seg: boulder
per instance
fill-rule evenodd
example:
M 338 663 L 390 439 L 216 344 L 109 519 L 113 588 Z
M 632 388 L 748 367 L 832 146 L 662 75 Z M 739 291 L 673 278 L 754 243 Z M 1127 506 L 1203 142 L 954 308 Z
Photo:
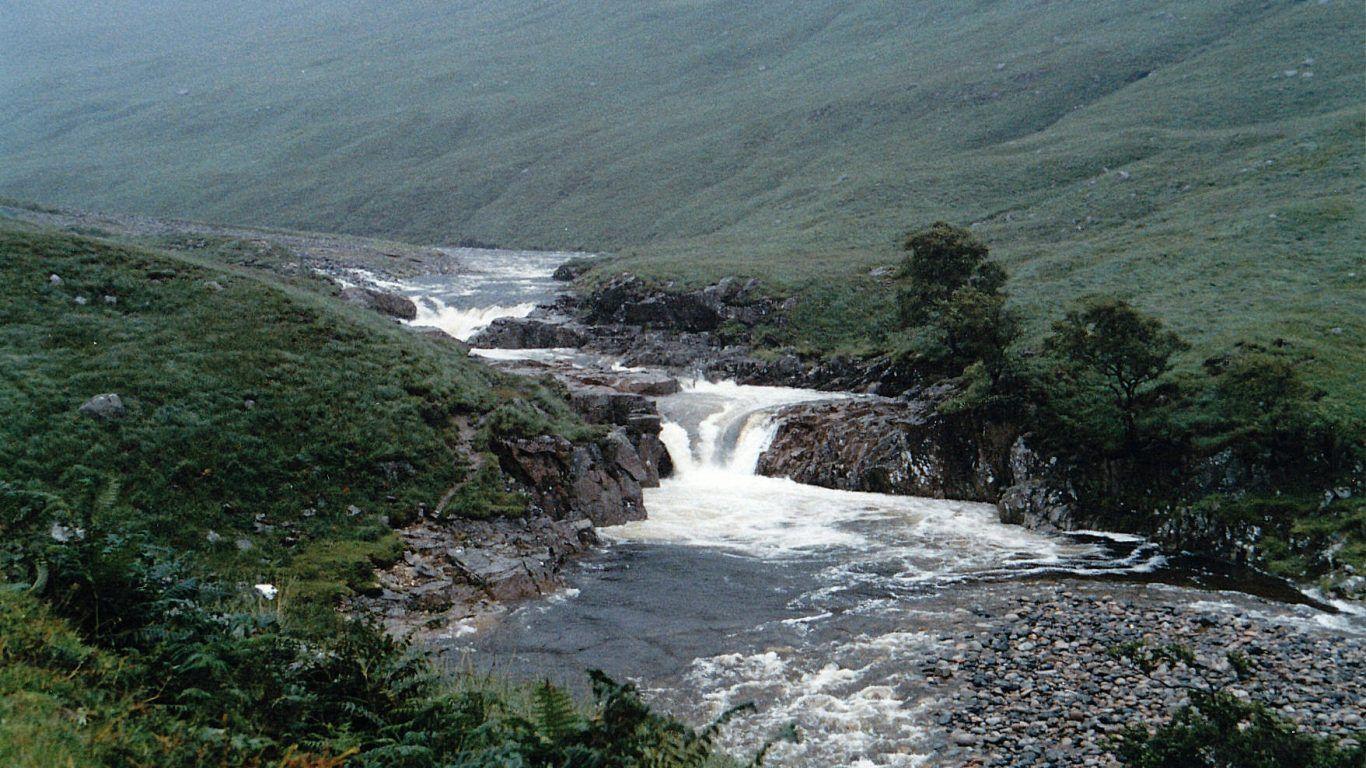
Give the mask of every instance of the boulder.
M 341 290 L 341 298 L 349 303 L 365 307 L 384 315 L 406 320 L 414 320 L 417 316 L 417 307 L 410 299 L 400 295 L 361 287 L 349 287 Z
M 779 411 L 780 425 L 770 446 L 760 458 L 757 472 L 767 476 L 784 476 L 803 483 L 844 490 L 993 502 L 1008 483 L 1006 460 L 1007 435 L 967 417 L 941 415 L 937 406 L 947 392 L 922 392 L 923 399 L 903 400 L 864 398 L 800 404 Z
M 128 412 L 119 395 L 115 393 L 106 393 L 94 396 L 81 405 L 78 410 L 80 414 L 99 420 L 111 420 L 121 418 Z
M 586 342 L 582 332 L 573 327 L 559 323 L 527 318 L 499 318 L 470 338 L 469 342 L 472 347 L 500 349 L 532 349 L 578 347 Z
M 584 445 L 577 445 L 560 436 L 548 435 L 533 438 L 496 440 L 493 447 L 504 473 L 522 486 L 531 497 L 535 509 L 553 519 L 572 521 L 586 518 L 598 526 L 614 525 L 645 518 L 641 481 L 650 477 L 650 471 L 623 429 L 616 429 L 601 441 Z

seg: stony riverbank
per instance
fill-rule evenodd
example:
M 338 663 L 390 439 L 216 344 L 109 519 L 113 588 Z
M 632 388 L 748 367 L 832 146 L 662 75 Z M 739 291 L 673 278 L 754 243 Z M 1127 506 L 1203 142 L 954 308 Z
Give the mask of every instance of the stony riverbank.
M 1087 582 L 1041 583 L 1027 595 L 1013 589 L 1007 602 L 989 589 L 982 599 L 965 607 L 977 617 L 976 628 L 942 634 L 940 657 L 926 662 L 920 672 L 943 691 L 938 714 L 930 716 L 936 731 L 930 764 L 944 766 L 1118 766 L 1114 740 L 1125 727 L 1161 723 L 1187 700 L 1180 686 L 1198 682 L 1194 672 L 1183 666 L 1160 669 L 1151 676 L 1109 652 L 1123 643 L 1182 644 L 1194 651 L 1201 662 L 1224 670 L 1212 676 L 1234 693 L 1262 701 L 1306 731 L 1361 741 L 1366 720 L 1366 638 L 1318 625 L 1279 606 L 1238 595 L 1225 604 L 1223 595 L 1211 593 L 1206 601 L 1193 601 L 1190 591 L 1126 585 L 1101 586 Z M 1223 658 L 1232 650 L 1248 655 L 1258 672 L 1255 681 L 1238 684 Z

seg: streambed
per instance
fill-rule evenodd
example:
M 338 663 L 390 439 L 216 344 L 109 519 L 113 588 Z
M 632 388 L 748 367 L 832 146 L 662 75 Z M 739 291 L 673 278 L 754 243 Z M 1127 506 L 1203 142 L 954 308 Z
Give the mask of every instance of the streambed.
M 1106 738 L 1131 717 L 1152 718 L 1180 701 L 1136 678 L 1104 654 L 1109 644 L 1138 639 L 1188 643 L 1211 659 L 1232 647 L 1256 647 L 1279 691 L 1293 695 L 1290 715 L 1322 729 L 1346 732 L 1361 721 L 1363 637 L 1366 622 L 1355 605 L 1335 614 L 1300 600 L 1272 600 L 1244 593 L 1282 589 L 1247 572 L 1207 572 L 1136 537 L 1102 534 L 1043 534 L 1000 523 L 993 505 L 830 490 L 756 475 L 754 467 L 776 428 L 774 413 L 784 405 L 841 396 L 797 389 L 696 381 L 657 401 L 675 474 L 644 495 L 649 519 L 600 531 L 609 545 L 569 569 L 566 590 L 552 599 L 522 606 L 491 630 L 451 641 L 447 650 L 479 668 L 581 686 L 586 667 L 636 681 L 662 708 L 699 723 L 734 704 L 752 700 L 760 711 L 728 728 L 728 746 L 750 751 L 785 723 L 797 722 L 806 740 L 777 749 L 770 764 L 793 767 L 1000 764 L 1114 764 Z M 404 286 L 419 302 L 419 320 L 462 337 L 498 316 L 524 316 L 553 290 L 546 278 L 556 259 L 544 258 L 492 269 L 484 287 Z M 564 360 L 564 350 L 485 351 L 489 357 Z M 1331 658 L 1316 676 L 1295 683 L 1294 669 Z

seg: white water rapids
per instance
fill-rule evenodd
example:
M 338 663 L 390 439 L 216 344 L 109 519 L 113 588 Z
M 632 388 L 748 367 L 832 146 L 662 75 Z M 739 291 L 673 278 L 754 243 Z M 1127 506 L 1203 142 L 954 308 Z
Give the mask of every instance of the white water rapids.
M 783 406 L 841 396 L 807 390 L 694 381 L 656 403 L 665 421 L 661 435 L 676 471 L 644 494 L 648 519 L 598 531 L 611 545 L 568 567 L 568 588 L 553 599 L 525 604 L 488 632 L 452 637 L 450 649 L 463 651 L 477 668 L 575 685 L 589 667 L 638 683 L 654 704 L 693 723 L 704 723 L 735 703 L 754 702 L 759 712 L 736 719 L 726 730 L 726 747 L 746 755 L 788 722 L 798 724 L 805 742 L 776 748 L 767 764 L 792 768 L 919 766 L 930 760 L 942 693 L 923 672 L 922 665 L 954 652 L 951 637 L 973 636 L 1043 579 L 1077 576 L 1139 580 L 1164 569 L 1164 556 L 1142 539 L 1104 534 L 1050 535 L 1002 524 L 993 505 L 838 491 L 755 474 L 756 464 L 778 430 Z M 523 316 L 553 291 L 548 277 L 558 258 L 485 251 L 479 275 L 434 279 L 401 286 L 419 304 L 419 320 L 463 339 L 497 317 Z M 613 368 L 613 363 L 575 350 L 476 350 L 484 358 Z M 1297 607 L 1277 614 L 1292 622 L 1320 622 L 1326 615 Z M 1210 614 L 1244 609 L 1215 599 Z
M 613 540 L 716 547 L 755 557 L 780 558 L 841 550 L 857 551 L 861 558 L 888 558 L 900 564 L 892 578 L 907 583 L 950 580 L 1008 569 L 1074 567 L 1078 568 L 1153 567 L 1159 559 L 1119 564 L 1104 557 L 1102 547 L 1042 535 L 999 523 L 995 506 L 977 503 L 833 490 L 755 474 L 756 465 L 778 429 L 777 410 L 786 405 L 838 397 L 830 393 L 782 387 L 742 386 L 729 382 L 693 381 L 678 394 L 658 399 L 658 406 L 666 421 L 660 434 L 676 467 L 673 475 L 645 493 L 649 519 L 602 531 Z

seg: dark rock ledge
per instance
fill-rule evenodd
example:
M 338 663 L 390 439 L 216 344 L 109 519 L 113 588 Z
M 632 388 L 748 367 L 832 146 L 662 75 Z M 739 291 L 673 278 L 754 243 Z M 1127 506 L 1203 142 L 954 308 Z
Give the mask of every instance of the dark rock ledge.
M 535 377 L 551 376 L 567 389 L 569 402 L 586 422 L 606 428 L 598 439 L 573 441 L 557 435 L 499 439 L 490 446 L 504 477 L 528 496 L 529 506 L 526 517 L 473 520 L 443 515 L 442 504 L 399 532 L 404 544 L 403 560 L 378 573 L 379 594 L 353 600 L 353 606 L 377 612 L 393 633 L 440 639 L 490 623 L 509 603 L 551 595 L 563 587 L 561 572 L 570 559 L 585 552 L 598 541 L 595 527 L 616 525 L 646 517 L 642 489 L 655 486 L 672 471 L 668 455 L 658 436 L 662 421 L 649 395 L 675 393 L 679 382 L 661 374 L 590 370 L 524 361 L 508 361 L 497 364 L 504 371 Z

